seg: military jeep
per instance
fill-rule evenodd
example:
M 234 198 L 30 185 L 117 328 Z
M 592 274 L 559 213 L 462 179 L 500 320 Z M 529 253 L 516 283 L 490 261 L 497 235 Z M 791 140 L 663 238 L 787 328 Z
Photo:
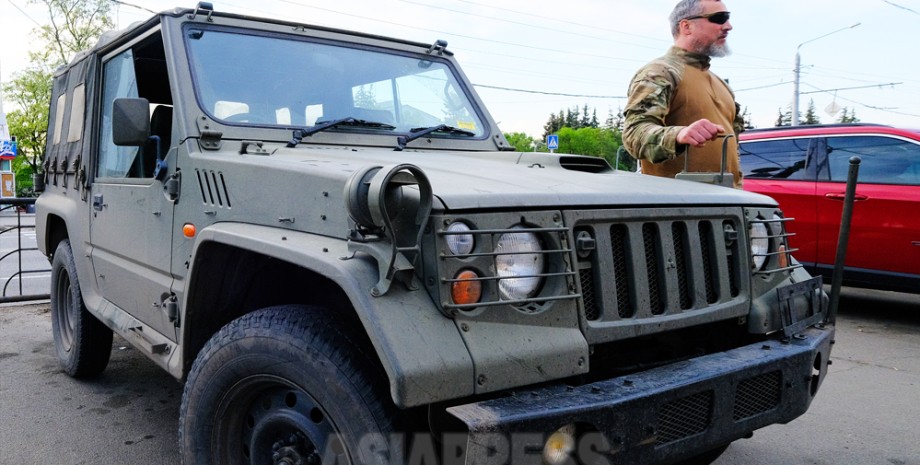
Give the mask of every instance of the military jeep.
M 179 428 L 180 454 L 185 464 L 446 463 L 703 463 L 760 427 L 793 420 L 805 412 L 825 377 L 834 333 L 821 283 L 801 269 L 788 247 L 783 214 L 771 198 L 733 189 L 616 171 L 600 158 L 516 151 L 507 142 L 443 40 L 425 44 L 321 27 L 220 13 L 204 2 L 194 9 L 175 9 L 108 36 L 55 74 L 45 170 L 46 190 L 37 201 L 38 245 L 52 263 L 51 303 L 55 349 L 66 374 L 89 378 L 106 369 L 115 332 L 184 384 Z

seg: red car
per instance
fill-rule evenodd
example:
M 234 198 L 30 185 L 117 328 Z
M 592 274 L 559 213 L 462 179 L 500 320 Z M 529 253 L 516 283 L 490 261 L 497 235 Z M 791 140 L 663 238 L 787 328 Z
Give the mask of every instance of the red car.
M 787 218 L 794 218 L 788 229 L 796 235 L 790 239 L 790 246 L 797 249 L 794 256 L 814 273 L 824 275 L 827 283 L 833 272 L 849 159 L 857 155 L 861 160 L 844 277 L 845 285 L 920 294 L 920 131 L 868 124 L 841 125 L 815 125 L 749 130 L 740 135 L 740 156 L 745 190 L 765 194 L 777 200 Z

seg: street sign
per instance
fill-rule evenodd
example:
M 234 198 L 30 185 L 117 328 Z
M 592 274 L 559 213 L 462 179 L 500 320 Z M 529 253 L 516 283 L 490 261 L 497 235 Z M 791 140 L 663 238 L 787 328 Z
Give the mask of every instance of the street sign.
M 558 135 L 552 134 L 554 135 L 547 135 L 547 148 L 550 150 L 554 150 L 558 149 L 559 145 L 559 142 Z

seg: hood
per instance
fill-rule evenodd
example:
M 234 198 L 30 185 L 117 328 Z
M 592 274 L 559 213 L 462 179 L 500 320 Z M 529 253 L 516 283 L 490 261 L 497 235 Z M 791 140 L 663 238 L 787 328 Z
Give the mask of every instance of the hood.
M 771 198 L 745 191 L 693 182 L 667 179 L 625 171 L 615 171 L 599 158 L 532 152 L 482 152 L 406 151 L 350 149 L 344 157 L 340 150 L 309 148 L 278 149 L 270 158 L 277 160 L 285 159 L 315 166 L 335 166 L 337 171 L 347 174 L 368 166 L 383 166 L 407 163 L 419 167 L 430 180 L 434 194 L 448 210 L 561 207 L 569 206 L 594 207 L 709 205 L 777 205 Z

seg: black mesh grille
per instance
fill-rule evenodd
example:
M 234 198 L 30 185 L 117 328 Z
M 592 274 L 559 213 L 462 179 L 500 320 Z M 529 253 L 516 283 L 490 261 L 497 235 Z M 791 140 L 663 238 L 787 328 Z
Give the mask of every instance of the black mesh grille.
M 712 255 L 714 248 L 712 244 L 713 238 L 713 233 L 711 224 L 706 221 L 699 222 L 699 231 L 705 287 L 707 303 L 712 304 L 718 300 L 714 278 L 717 274 L 714 268 L 715 263 Z
M 732 296 L 735 297 L 739 295 L 739 287 L 738 285 L 740 266 L 739 262 L 740 258 L 739 241 L 733 241 L 730 248 L 730 253 L 726 256 L 729 275 L 729 289 Z M 723 229 L 729 229 L 737 231 L 738 227 L 730 222 L 723 222 Z
M 685 224 L 681 222 L 674 222 L 672 225 L 672 236 L 674 251 L 674 257 L 677 269 L 678 286 L 680 306 L 684 310 L 692 307 L 692 298 L 690 292 L 688 281 L 688 269 L 686 247 L 687 249 L 687 229 Z
M 703 432 L 710 426 L 715 393 L 711 391 L 706 391 L 691 396 L 676 400 L 664 405 L 659 412 L 657 436 L 657 445 L 664 445 Z
M 584 268 L 579 271 L 579 274 L 581 285 L 586 319 L 590 321 L 598 320 L 600 313 L 596 300 L 594 281 L 593 274 L 593 269 L 589 268 Z
M 743 420 L 774 409 L 779 405 L 781 398 L 782 375 L 780 371 L 774 371 L 742 381 L 737 388 L 733 416 L 734 421 Z
M 628 229 L 626 225 L 613 225 L 611 229 L 612 248 L 614 269 L 613 278 L 615 282 L 618 315 L 622 318 L 632 317 L 633 313 L 633 307 L 631 303 L 631 298 L 628 279 L 629 278 L 627 248 Z
M 647 268 L 647 278 L 649 297 L 649 303 L 652 314 L 659 315 L 664 312 L 664 304 L 662 297 L 663 286 L 660 285 L 661 276 L 659 272 L 659 251 L 658 242 L 657 225 L 653 223 L 645 223 L 643 226 L 643 240 L 645 256 Z

